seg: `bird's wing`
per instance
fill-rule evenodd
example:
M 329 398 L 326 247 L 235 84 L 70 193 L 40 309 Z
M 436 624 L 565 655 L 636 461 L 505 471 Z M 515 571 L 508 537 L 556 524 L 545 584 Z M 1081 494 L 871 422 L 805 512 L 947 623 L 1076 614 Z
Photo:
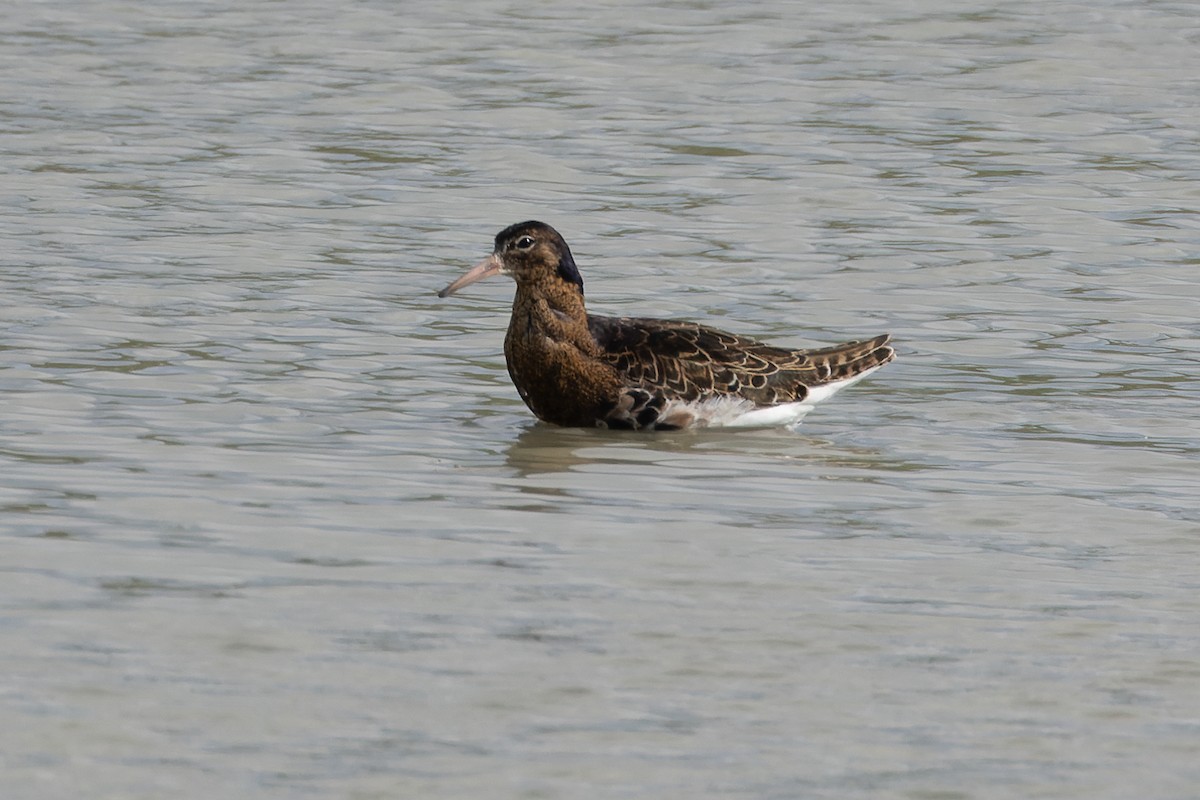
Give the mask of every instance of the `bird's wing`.
M 738 396 L 758 406 L 803 401 L 811 387 L 846 379 L 891 360 L 894 355 L 886 335 L 814 350 L 791 350 L 767 345 L 755 340 L 686 321 L 609 317 L 589 315 L 589 330 L 601 348 L 601 358 L 614 366 L 630 385 L 672 399 L 691 401 L 723 396 Z

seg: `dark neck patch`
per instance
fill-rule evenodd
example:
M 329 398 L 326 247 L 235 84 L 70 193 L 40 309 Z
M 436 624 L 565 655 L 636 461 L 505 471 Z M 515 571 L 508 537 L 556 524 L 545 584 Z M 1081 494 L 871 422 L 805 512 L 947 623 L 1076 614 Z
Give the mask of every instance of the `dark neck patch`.
M 558 242 L 560 251 L 560 259 L 557 268 L 558 275 L 566 281 L 575 284 L 579 289 L 582 294 L 583 290 L 583 279 L 575 263 L 572 255 L 567 245 L 560 237 Z

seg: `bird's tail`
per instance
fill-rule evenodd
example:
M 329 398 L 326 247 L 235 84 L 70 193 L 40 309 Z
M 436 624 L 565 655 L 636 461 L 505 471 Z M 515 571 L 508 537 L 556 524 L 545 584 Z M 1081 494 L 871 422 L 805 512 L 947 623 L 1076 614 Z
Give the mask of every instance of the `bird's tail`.
M 852 341 L 824 348 L 803 351 L 810 367 L 816 374 L 817 385 L 844 381 L 873 370 L 893 360 L 895 356 L 894 348 L 890 344 L 890 334 L 883 334 L 866 341 Z

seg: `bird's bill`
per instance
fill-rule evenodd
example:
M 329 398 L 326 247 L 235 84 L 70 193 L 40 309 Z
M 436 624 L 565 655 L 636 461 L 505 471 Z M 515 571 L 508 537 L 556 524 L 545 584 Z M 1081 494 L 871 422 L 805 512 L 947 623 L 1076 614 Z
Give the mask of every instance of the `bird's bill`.
M 437 296 L 444 298 L 466 286 L 495 275 L 502 273 L 502 264 L 496 255 L 492 254 L 478 263 L 466 273 L 440 291 Z

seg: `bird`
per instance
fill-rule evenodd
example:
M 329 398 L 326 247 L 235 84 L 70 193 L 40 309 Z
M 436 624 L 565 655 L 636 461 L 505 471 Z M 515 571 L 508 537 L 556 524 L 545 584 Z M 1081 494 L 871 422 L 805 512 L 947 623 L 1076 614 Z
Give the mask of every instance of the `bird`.
M 485 278 L 503 274 L 515 279 L 516 291 L 504 345 L 508 372 L 521 398 L 538 419 L 558 426 L 657 431 L 712 427 L 793 427 L 814 405 L 877 370 L 895 357 L 890 334 L 814 349 L 786 349 L 685 320 L 603 316 L 586 311 L 582 278 L 568 244 L 556 229 L 533 219 L 507 227 L 495 235 L 493 252 L 437 294 L 441 299 Z

